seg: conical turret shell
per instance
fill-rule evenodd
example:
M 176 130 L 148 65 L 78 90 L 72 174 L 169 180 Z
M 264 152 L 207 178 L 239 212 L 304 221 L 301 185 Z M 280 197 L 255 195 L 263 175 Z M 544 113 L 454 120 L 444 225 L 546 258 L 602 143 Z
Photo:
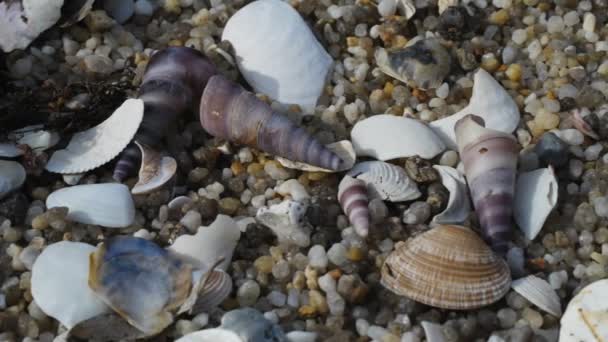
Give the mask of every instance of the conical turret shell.
M 484 127 L 483 119 L 473 115 L 467 115 L 456 123 L 455 130 L 461 158 L 463 162 L 472 200 L 482 229 L 482 235 L 491 245 L 494 250 L 501 253 L 506 253 L 513 228 L 512 218 L 515 187 L 516 171 L 518 156 L 518 145 L 516 140 L 512 135 Z
M 511 280 L 509 268 L 504 260 L 498 256 L 471 230 L 463 226 L 441 225 L 401 244 L 390 254 L 383 265 L 381 283 L 391 291 L 431 306 L 447 309 L 464 310 L 478 308 L 496 302 L 508 292 Z
M 340 158 L 321 144 L 302 128 L 296 125 L 286 117 L 272 110 L 271 107 L 237 84 L 220 75 L 216 75 L 210 78 L 201 99 L 200 118 L 202 126 L 209 134 L 240 144 L 254 147 L 271 154 L 287 158 L 292 161 L 297 161 L 328 169 L 335 170 L 339 169 L 342 163 Z
M 346 175 L 340 183 L 338 190 L 338 200 L 344 212 L 345 212 L 358 235 L 367 237 L 370 223 L 370 217 L 368 205 L 369 200 L 367 193 L 367 186 L 365 182 L 359 179 Z

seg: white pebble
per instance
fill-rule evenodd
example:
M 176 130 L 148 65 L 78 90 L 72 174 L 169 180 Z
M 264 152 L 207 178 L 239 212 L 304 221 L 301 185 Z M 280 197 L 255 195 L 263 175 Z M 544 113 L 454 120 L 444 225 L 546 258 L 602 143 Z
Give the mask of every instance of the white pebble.
M 566 13 L 563 18 L 564 18 L 564 22 L 566 26 L 573 26 L 579 23 L 580 21 L 580 19 L 578 13 L 575 11 L 571 11 L 567 13 Z
M 369 322 L 366 320 L 362 318 L 360 318 L 356 320 L 356 329 L 357 333 L 361 336 L 367 336 L 368 330 L 370 326 Z
M 271 291 L 267 296 L 267 298 L 271 304 L 277 307 L 281 307 L 284 306 L 286 301 L 287 297 L 284 293 L 277 291 Z
M 318 284 L 321 289 L 326 293 L 336 292 L 336 280 L 328 273 L 326 273 L 326 274 L 319 278 L 318 279 Z
M 320 269 L 325 269 L 327 266 L 329 261 L 324 247 L 321 245 L 315 245 L 310 248 L 308 254 L 309 262 L 309 266 Z
M 444 99 L 448 97 L 449 93 L 449 84 L 444 82 L 441 86 L 436 89 L 436 94 L 439 98 Z
M 201 226 L 202 222 L 201 214 L 197 211 L 193 210 L 190 210 L 184 215 L 180 221 L 180 225 L 181 224 L 187 228 L 189 232 L 194 233 L 195 233 L 200 226 Z
M 586 13 L 585 13 L 582 27 L 584 31 L 589 32 L 594 32 L 595 30 L 596 22 L 596 18 L 594 14 L 590 12 Z
M 587 161 L 592 161 L 597 160 L 603 148 L 603 147 L 600 143 L 596 143 L 596 144 L 590 146 L 586 149 L 585 150 L 584 154 Z
M 397 5 L 397 1 L 395 0 L 380 0 L 377 7 L 379 14 L 383 17 L 387 17 L 391 16 L 395 14 Z
M 296 179 L 290 179 L 277 186 L 275 189 L 276 192 L 284 196 L 289 195 L 296 201 L 301 201 L 310 198 L 310 196 L 307 192 L 303 185 Z
M 542 51 L 542 47 L 540 42 L 537 38 L 528 45 L 527 49 L 530 59 L 535 59 L 540 55 Z
M 336 243 L 332 245 L 332 246 L 327 252 L 328 259 L 335 265 L 340 267 L 346 264 L 348 260 L 347 259 L 347 250 L 345 246 L 340 243 Z
M 452 150 L 447 150 L 449 151 L 444 152 L 440 158 L 439 163 L 441 165 L 443 165 L 453 167 L 459 162 L 458 153 Z
M 527 31 L 524 29 L 517 29 L 513 31 L 512 36 L 511 38 L 513 42 L 519 45 L 523 44 L 527 39 Z
M 565 27 L 565 25 L 561 16 L 551 16 L 548 21 L 547 24 L 547 29 L 549 33 L 558 33 L 563 31 Z
M 584 141 L 584 136 L 581 132 L 576 129 L 566 129 L 562 130 L 556 130 L 552 131 L 556 136 L 562 140 L 570 145 L 575 146 L 581 145 Z

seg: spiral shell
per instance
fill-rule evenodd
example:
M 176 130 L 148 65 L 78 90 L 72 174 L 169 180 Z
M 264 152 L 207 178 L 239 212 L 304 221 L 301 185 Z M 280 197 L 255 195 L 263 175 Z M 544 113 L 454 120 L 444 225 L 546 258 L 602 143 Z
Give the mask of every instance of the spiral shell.
M 296 125 L 286 117 L 276 112 L 250 92 L 245 91 L 242 87 L 220 75 L 216 75 L 210 78 L 202 96 L 200 110 L 200 119 L 202 126 L 209 134 L 240 144 L 254 147 L 271 154 L 281 156 L 293 161 L 297 161 L 332 170 L 338 170 L 343 161 L 335 154 L 322 145 L 302 128 Z
M 192 309 L 194 313 L 211 311 L 222 303 L 231 293 L 233 284 L 232 280 L 229 274 L 220 269 L 212 270 L 207 278 L 202 288 L 199 292 L 197 300 Z
M 365 182 L 359 179 L 346 175 L 340 183 L 338 190 L 338 200 L 343 210 L 347 215 L 357 234 L 364 237 L 368 235 L 370 221 L 370 217 L 368 203 L 367 187 Z

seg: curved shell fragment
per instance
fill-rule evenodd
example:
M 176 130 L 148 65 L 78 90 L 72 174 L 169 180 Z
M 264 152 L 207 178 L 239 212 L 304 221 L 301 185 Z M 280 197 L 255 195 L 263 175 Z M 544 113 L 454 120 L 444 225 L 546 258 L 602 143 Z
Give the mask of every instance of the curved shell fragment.
M 365 182 L 367 186 L 369 196 L 373 198 L 378 198 L 394 202 L 406 201 L 416 199 L 422 195 L 415 182 L 411 180 L 403 168 L 381 161 L 369 161 L 356 164 L 348 173 L 349 176 L 359 179 Z
M 438 171 L 443 184 L 449 192 L 449 199 L 445 210 L 433 217 L 432 223 L 439 224 L 459 224 L 464 222 L 467 218 L 471 210 L 467 184 L 464 175 L 452 167 L 440 165 L 434 165 L 433 168 Z
M 332 170 L 319 167 L 301 162 L 293 161 L 287 159 L 279 156 L 275 157 L 277 161 L 287 168 L 311 172 L 323 172 L 332 173 L 346 171 L 354 166 L 356 159 L 356 154 L 351 142 L 347 140 L 343 140 L 341 141 L 325 145 L 327 149 L 337 155 L 342 161 L 341 167 L 336 170 Z
M 550 284 L 546 281 L 533 275 L 528 276 L 513 281 L 511 285 L 514 290 L 533 304 L 545 311 L 557 317 L 560 317 L 562 313 L 561 309 L 561 305 L 559 297 Z
M 271 229 L 277 237 L 280 243 L 293 244 L 302 247 L 307 247 L 310 243 L 310 232 L 307 225 L 308 224 L 305 220 L 305 214 L 308 207 L 305 203 L 290 200 L 286 200 L 282 202 L 268 207 L 263 207 L 258 210 L 256 214 L 256 220 L 261 224 Z
M 0 160 L 0 199 L 1 199 L 8 194 L 14 190 L 22 186 L 26 179 L 27 175 L 25 170 L 21 164 L 17 162 L 12 161 Z
M 147 146 L 135 141 L 141 152 L 142 156 L 142 160 L 139 172 L 139 177 L 138 181 L 134 186 L 131 191 L 134 195 L 145 194 L 154 191 L 160 188 L 170 180 L 174 175 L 177 169 L 177 162 L 171 157 L 165 156 L 161 156 L 159 152 Z
M 536 237 L 541 230 L 547 217 L 553 209 L 557 203 L 558 197 L 558 183 L 552 166 L 544 169 L 540 169 L 529 172 L 519 174 L 516 184 L 514 206 L 514 215 L 515 221 L 524 234 L 527 239 L 532 240 Z

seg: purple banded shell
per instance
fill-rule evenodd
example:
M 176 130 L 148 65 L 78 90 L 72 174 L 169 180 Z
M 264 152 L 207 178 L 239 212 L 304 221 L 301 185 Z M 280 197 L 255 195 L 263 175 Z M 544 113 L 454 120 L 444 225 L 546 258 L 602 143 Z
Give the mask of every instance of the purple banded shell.
M 484 121 L 479 116 L 467 115 L 458 121 L 455 126 L 456 138 L 474 206 L 481 225 L 483 237 L 487 240 L 495 251 L 506 254 L 513 227 L 512 220 L 518 150 L 517 141 L 512 135 L 484 127 Z
M 368 204 L 367 184 L 363 181 L 346 175 L 339 184 L 338 193 L 338 200 L 343 210 L 347 215 L 357 234 L 364 237 L 368 235 L 370 220 Z
M 304 129 L 295 124 L 285 116 L 272 110 L 270 106 L 260 100 L 253 94 L 245 90 L 239 85 L 220 75 L 210 77 L 208 84 L 202 96 L 200 110 L 200 119 L 202 126 L 209 134 L 240 144 L 254 147 L 271 154 L 286 158 L 293 161 L 297 161 L 332 170 L 338 170 L 343 162 L 340 158 L 321 144 Z

